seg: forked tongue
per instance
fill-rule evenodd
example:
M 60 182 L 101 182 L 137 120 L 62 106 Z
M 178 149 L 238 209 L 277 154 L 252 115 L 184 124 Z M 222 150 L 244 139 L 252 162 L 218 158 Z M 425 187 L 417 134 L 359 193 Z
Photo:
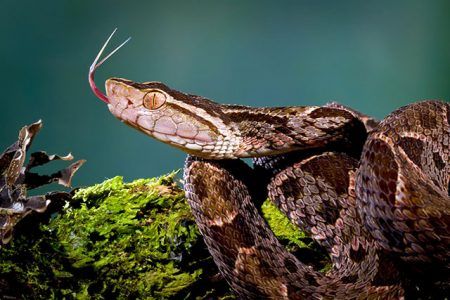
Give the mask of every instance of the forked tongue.
M 98 53 L 95 59 L 91 65 L 89 69 L 89 76 L 88 78 L 91 89 L 96 96 L 100 99 L 106 103 L 110 103 L 106 95 L 100 91 L 100 90 L 96 85 L 94 80 L 94 76 L 95 72 L 99 66 L 100 66 L 116 52 L 123 46 L 132 38 L 130 37 L 117 47 L 104 58 L 99 62 L 98 61 L 113 35 L 114 35 L 117 29 L 117 27 L 111 34 L 106 41 Z

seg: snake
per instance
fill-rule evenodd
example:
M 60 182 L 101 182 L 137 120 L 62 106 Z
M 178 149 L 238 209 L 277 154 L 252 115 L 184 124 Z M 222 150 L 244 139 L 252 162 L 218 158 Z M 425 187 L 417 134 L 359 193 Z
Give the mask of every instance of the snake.
M 114 31 L 98 54 L 89 71 L 89 82 L 94 93 L 107 104 L 109 111 L 122 122 L 151 137 L 187 153 L 183 177 L 185 194 L 195 219 L 207 247 L 220 272 L 237 296 L 244 299 L 403 299 L 408 293 L 408 278 L 419 272 L 426 277 L 432 277 L 436 269 L 445 272 L 449 270 L 450 184 L 450 104 L 436 100 L 421 101 L 398 109 L 379 121 L 337 103 L 330 103 L 324 106 L 256 107 L 220 104 L 206 98 L 177 91 L 160 82 L 136 82 L 121 78 L 110 78 L 105 81 L 106 95 L 95 85 L 94 74 L 98 67 L 125 43 L 98 62 Z M 321 272 L 306 264 L 282 246 L 261 215 L 259 205 L 267 196 L 299 229 L 305 231 L 329 254 L 333 266 L 326 272 Z M 253 167 L 244 162 L 242 158 L 253 158 Z

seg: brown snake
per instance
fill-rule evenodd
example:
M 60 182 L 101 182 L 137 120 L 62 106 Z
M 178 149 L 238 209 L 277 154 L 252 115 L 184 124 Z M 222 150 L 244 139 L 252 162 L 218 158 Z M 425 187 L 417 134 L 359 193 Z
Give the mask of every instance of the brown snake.
M 125 79 L 115 78 L 106 80 L 106 96 L 94 84 L 94 72 L 109 56 L 97 63 L 106 43 L 91 66 L 89 78 L 94 93 L 105 102 L 113 115 L 123 122 L 158 140 L 176 147 L 188 153 L 184 174 L 186 196 L 209 251 L 220 271 L 238 296 L 248 299 L 398 299 L 409 293 L 408 278 L 416 274 L 432 277 L 433 272 L 449 272 L 449 249 L 450 203 L 449 192 L 450 170 L 449 152 L 450 134 L 450 104 L 437 101 L 424 101 L 400 108 L 379 123 L 371 118 L 334 103 L 324 106 L 260 108 L 218 104 L 202 97 L 178 92 L 159 82 L 136 83 Z M 259 213 L 257 203 L 267 196 L 301 229 L 305 231 L 329 252 L 333 266 L 328 272 L 322 273 L 303 263 L 281 245 Z M 254 157 L 254 168 L 250 167 L 238 158 Z M 448 277 L 444 277 L 444 284 L 448 284 Z

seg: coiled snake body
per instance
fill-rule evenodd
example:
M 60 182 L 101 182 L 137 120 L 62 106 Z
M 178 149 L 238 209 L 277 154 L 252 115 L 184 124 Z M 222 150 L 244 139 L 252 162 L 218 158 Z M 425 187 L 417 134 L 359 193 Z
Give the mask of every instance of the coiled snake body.
M 220 271 L 238 296 L 248 299 L 333 299 L 395 299 L 404 297 L 406 287 L 404 270 L 412 273 L 422 270 L 449 270 L 449 245 L 450 207 L 449 190 L 450 172 L 449 153 L 450 131 L 450 107 L 448 103 L 428 101 L 411 104 L 392 113 L 380 123 L 366 116 L 334 103 L 321 107 L 252 108 L 243 106 L 221 105 L 201 97 L 182 93 L 156 82 L 138 83 L 118 78 L 107 79 L 105 96 L 93 84 L 93 74 L 99 65 L 94 62 L 90 75 L 91 86 L 96 94 L 107 103 L 111 113 L 125 123 L 161 141 L 188 152 L 184 174 L 186 196 L 206 244 Z M 303 263 L 280 244 L 259 213 L 258 205 L 267 195 L 299 228 L 305 231 L 329 252 L 334 267 L 324 274 Z M 254 168 L 250 167 L 238 158 L 254 157 Z

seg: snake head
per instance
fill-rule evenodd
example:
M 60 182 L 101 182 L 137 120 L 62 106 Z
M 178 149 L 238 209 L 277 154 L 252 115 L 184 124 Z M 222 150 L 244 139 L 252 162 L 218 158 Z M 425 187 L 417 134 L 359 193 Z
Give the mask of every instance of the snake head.
M 235 135 L 224 122 L 223 116 L 219 115 L 220 109 L 217 103 L 198 96 L 185 94 L 172 89 L 159 82 L 153 82 L 137 83 L 129 80 L 118 78 L 108 79 L 105 84 L 106 95 L 97 87 L 94 80 L 95 71 L 101 65 L 129 40 L 128 39 L 116 48 L 99 62 L 100 57 L 116 30 L 114 30 L 100 50 L 90 68 L 89 73 L 89 81 L 91 89 L 98 98 L 105 102 L 113 115 L 123 122 L 154 138 L 178 148 L 190 154 L 207 158 L 231 158 L 239 142 Z
M 213 102 L 205 99 L 201 100 L 194 97 L 171 89 L 162 83 L 156 82 L 135 83 L 129 80 L 118 78 L 111 78 L 106 81 L 106 96 L 109 102 L 108 107 L 111 113 L 121 121 L 156 139 L 181 149 L 188 153 L 199 156 L 203 156 L 214 149 L 219 139 L 221 139 L 221 134 L 211 121 L 208 121 L 209 114 L 201 112 L 199 106 L 194 103 L 200 100 L 203 105 L 208 104 L 214 106 Z

